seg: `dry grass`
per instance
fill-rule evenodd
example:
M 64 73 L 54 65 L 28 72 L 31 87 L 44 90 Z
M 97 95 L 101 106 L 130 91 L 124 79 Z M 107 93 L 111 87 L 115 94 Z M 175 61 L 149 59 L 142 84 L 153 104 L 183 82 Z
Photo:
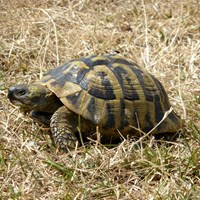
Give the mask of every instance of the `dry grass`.
M 0 128 L 0 199 L 104 199 L 108 200 L 117 199 L 127 200 L 132 199 L 200 199 L 200 78 L 200 8 L 198 0 L 166 1 L 158 0 L 128 1 L 118 0 L 114 1 L 108 0 L 99 1 L 95 0 L 84 0 L 78 1 L 56 0 L 21 0 L 5 1 L 1 0 L 0 5 Z M 158 147 L 153 138 L 142 142 L 146 145 L 129 141 L 125 141 L 115 148 L 109 149 L 100 145 L 95 145 L 85 148 L 81 148 L 68 154 L 58 153 L 52 144 L 46 130 L 34 123 L 28 118 L 20 114 L 19 110 L 11 105 L 6 98 L 7 89 L 10 85 L 21 82 L 28 83 L 40 78 L 44 72 L 72 58 L 93 54 L 115 51 L 134 61 L 145 68 L 160 79 L 168 92 L 172 105 L 186 121 L 187 134 L 183 139 L 169 146 L 163 144 Z

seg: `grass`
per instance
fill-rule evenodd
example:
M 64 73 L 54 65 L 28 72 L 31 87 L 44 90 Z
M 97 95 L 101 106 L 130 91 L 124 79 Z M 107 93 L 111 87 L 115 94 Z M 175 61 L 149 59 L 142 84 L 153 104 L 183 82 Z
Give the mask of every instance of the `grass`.
M 186 199 L 191 200 L 200 199 L 200 107 L 199 101 L 200 89 L 200 27 L 199 22 L 200 5 L 197 0 L 167 1 L 156 0 L 152 1 L 125 1 L 119 0 L 115 1 L 109 0 L 100 1 L 92 0 L 71 1 L 25 0 L 15 0 L 11 1 L 1 1 L 0 6 L 0 128 L 0 200 L 11 199 L 102 199 L 110 200 L 119 199 L 139 199 L 143 200 L 164 199 L 175 200 Z M 34 123 L 27 116 L 23 116 L 17 108 L 10 104 L 6 96 L 8 87 L 17 83 L 30 83 L 38 79 L 48 70 L 73 58 L 94 54 L 110 53 L 118 52 L 125 57 L 134 61 L 145 68 L 161 80 L 169 95 L 170 101 L 173 107 L 181 117 L 185 119 L 186 127 L 186 132 L 184 137 L 169 145 L 156 143 L 153 137 L 143 139 L 139 142 L 127 140 L 113 148 L 108 148 L 99 144 L 79 148 L 72 152 L 65 154 L 59 153 L 52 143 L 48 134 L 49 130 Z

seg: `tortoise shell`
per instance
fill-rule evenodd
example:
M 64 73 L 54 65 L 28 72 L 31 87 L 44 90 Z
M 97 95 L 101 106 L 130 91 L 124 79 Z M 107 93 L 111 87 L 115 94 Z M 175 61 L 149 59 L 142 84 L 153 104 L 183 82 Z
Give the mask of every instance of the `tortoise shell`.
M 152 75 L 132 62 L 122 58 L 118 55 L 110 55 L 98 56 L 94 55 L 92 56 L 86 57 L 70 61 L 65 64 L 54 69 L 48 72 L 38 83 L 45 86 L 58 97 L 67 108 L 105 130 L 117 129 L 125 133 L 139 129 L 145 132 L 149 132 L 154 128 L 153 132 L 156 133 L 176 132 L 182 125 L 182 120 L 178 117 L 174 111 L 170 112 L 167 117 L 163 120 L 164 114 L 171 108 L 166 92 L 160 82 Z

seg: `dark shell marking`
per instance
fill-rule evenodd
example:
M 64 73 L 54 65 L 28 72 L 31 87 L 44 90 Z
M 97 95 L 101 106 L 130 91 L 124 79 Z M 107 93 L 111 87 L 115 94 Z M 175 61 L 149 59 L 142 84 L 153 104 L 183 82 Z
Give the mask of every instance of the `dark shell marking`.
M 46 86 L 59 97 L 62 102 L 67 108 L 104 129 L 110 131 L 106 134 L 112 134 L 112 130 L 118 129 L 125 135 L 131 130 L 130 125 L 145 131 L 149 131 L 161 121 L 166 111 L 170 109 L 168 97 L 161 83 L 153 76 L 132 62 L 126 60 L 116 55 L 106 55 L 102 56 L 91 56 L 71 61 L 50 71 L 41 79 L 39 83 Z M 172 111 L 160 126 L 155 129 L 154 133 L 169 132 L 175 132 L 181 127 L 182 123 L 181 119 Z

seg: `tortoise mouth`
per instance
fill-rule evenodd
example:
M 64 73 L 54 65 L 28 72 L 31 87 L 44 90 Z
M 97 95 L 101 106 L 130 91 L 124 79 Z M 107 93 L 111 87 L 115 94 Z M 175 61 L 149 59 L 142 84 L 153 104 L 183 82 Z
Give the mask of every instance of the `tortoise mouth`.
M 16 100 L 10 99 L 10 102 L 15 106 L 19 107 L 20 111 L 24 113 L 25 114 L 29 113 L 32 109 L 32 107 L 30 110 L 28 104 L 26 104 L 23 102 Z
M 23 107 L 24 105 L 25 104 L 17 100 L 14 100 L 10 99 L 10 101 L 13 105 Z
M 25 113 L 29 112 L 33 109 L 34 109 L 35 106 L 31 105 L 31 104 L 30 100 L 26 99 L 26 101 L 23 101 L 23 99 L 18 99 L 20 100 L 16 99 L 9 99 L 11 103 L 15 106 L 19 107 L 21 111 L 25 112 Z

